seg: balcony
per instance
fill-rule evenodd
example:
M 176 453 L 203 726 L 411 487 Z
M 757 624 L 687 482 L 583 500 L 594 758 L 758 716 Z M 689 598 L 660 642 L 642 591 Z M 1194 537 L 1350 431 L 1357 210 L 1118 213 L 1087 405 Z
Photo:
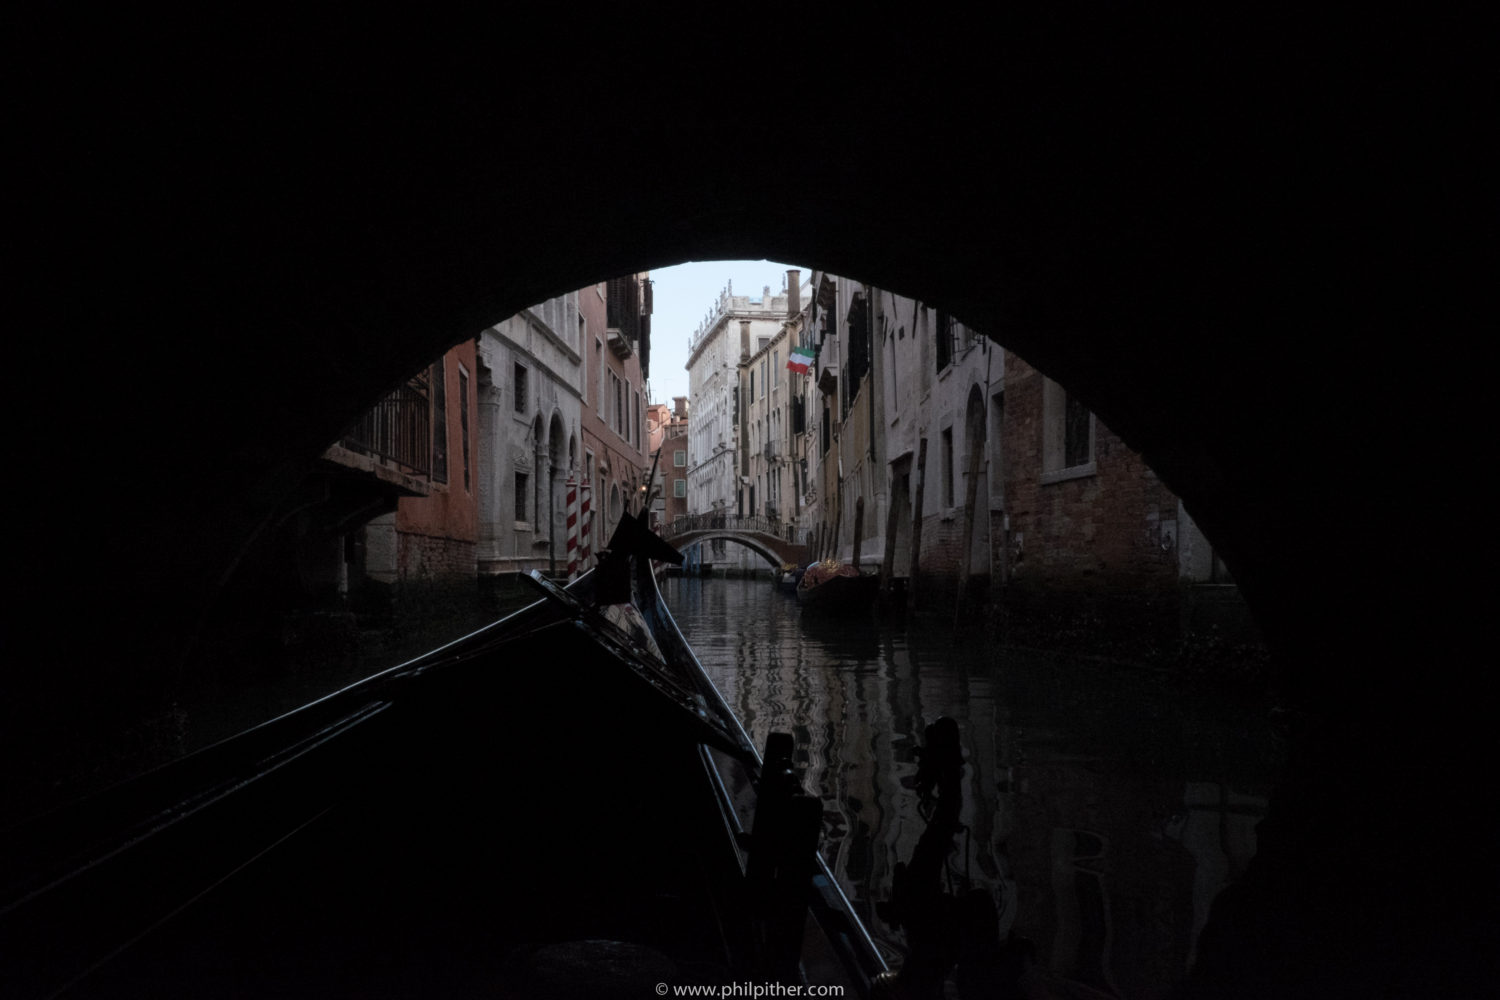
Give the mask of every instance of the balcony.
M 430 476 L 432 435 L 430 404 L 425 392 L 416 385 L 410 383 L 400 387 L 375 404 L 338 443 L 347 450 L 399 466 L 410 474 L 423 477 Z
M 306 509 L 318 531 L 330 536 L 347 534 L 381 514 L 395 511 L 399 498 L 429 496 L 432 491 L 431 475 L 433 464 L 431 407 L 424 375 L 420 376 L 381 399 L 325 453 L 314 481 L 320 498 Z
M 627 338 L 622 330 L 612 328 L 607 330 L 607 342 L 610 349 L 619 359 L 624 360 L 632 356 L 633 348 L 631 341 Z
M 641 337 L 642 329 L 643 302 L 641 296 L 641 284 L 634 274 L 611 279 L 607 283 L 606 306 L 607 340 L 612 351 L 622 360 L 630 357 Z

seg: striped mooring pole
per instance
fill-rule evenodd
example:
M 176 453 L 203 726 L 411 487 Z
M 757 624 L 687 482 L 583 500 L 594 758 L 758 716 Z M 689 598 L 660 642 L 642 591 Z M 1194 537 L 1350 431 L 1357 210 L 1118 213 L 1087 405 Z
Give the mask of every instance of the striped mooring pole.
M 566 526 L 567 571 L 569 579 L 573 578 L 578 570 L 578 518 L 577 505 L 578 491 L 576 478 L 570 475 L 566 481 Z
M 591 519 L 590 514 L 591 480 L 585 479 L 581 483 L 580 498 L 580 565 L 587 570 L 591 554 Z

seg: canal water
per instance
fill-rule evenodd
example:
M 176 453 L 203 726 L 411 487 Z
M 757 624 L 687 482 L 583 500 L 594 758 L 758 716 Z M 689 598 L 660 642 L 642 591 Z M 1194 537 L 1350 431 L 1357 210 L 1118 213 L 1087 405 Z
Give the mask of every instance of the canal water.
M 664 595 L 683 633 L 759 747 L 773 730 L 792 733 L 805 789 L 824 802 L 824 856 L 889 960 L 899 964 L 906 940 L 877 914 L 876 904 L 889 898 L 896 864 L 908 861 L 925 826 L 912 785 L 925 727 L 943 715 L 958 722 L 965 750 L 963 824 L 946 876 L 955 893 L 976 888 L 992 894 L 1004 933 L 1029 939 L 1047 976 L 1068 995 L 1152 996 L 1183 977 L 1215 893 L 1240 874 L 1256 850 L 1256 824 L 1264 814 L 1283 748 L 1266 706 L 1178 688 L 1162 676 L 1122 665 L 997 646 L 940 629 L 873 619 L 839 622 L 804 619 L 797 603 L 765 580 L 674 577 L 664 581 Z

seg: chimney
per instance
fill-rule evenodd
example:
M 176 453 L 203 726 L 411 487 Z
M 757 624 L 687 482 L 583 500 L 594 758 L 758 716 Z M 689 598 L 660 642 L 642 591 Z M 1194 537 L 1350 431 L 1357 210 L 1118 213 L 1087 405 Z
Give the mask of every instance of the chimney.
M 748 361 L 751 353 L 750 348 L 750 320 L 742 319 L 740 323 L 741 362 Z
M 675 415 L 677 419 L 687 419 L 687 412 L 688 398 L 685 396 L 675 396 L 673 398 Z
M 800 269 L 788 269 L 787 274 L 787 298 L 788 316 L 796 316 L 800 311 Z

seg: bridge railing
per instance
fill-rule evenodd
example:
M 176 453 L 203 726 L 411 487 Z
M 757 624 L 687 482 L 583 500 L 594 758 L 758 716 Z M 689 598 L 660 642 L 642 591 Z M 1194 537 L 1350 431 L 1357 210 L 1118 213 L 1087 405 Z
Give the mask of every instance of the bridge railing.
M 680 515 L 669 524 L 662 533 L 662 537 L 668 539 L 690 532 L 710 530 L 753 532 L 772 536 L 796 544 L 795 526 L 783 522 L 778 518 L 762 516 L 742 516 L 708 513 L 706 514 Z

